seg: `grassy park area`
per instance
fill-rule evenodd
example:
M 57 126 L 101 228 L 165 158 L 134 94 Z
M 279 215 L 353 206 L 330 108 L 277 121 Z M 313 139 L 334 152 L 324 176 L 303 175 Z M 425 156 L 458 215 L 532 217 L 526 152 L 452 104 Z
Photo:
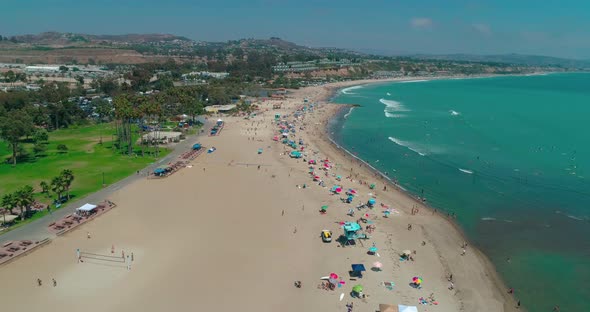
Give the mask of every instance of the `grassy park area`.
M 46 146 L 46 151 L 41 155 L 34 155 L 32 149 L 34 144 L 25 142 L 21 143 L 28 156 L 22 157 L 14 168 L 11 163 L 6 161 L 11 155 L 11 150 L 6 142 L 0 142 L 0 182 L 0 197 L 16 190 L 25 185 L 31 185 L 35 190 L 35 199 L 40 202 L 49 204 L 56 198 L 55 194 L 41 194 L 40 181 L 50 182 L 53 177 L 57 176 L 65 169 L 72 170 L 74 177 L 70 193 L 73 198 L 79 198 L 103 188 L 103 182 L 108 185 L 124 178 L 143 168 L 157 159 L 150 153 L 146 153 L 146 156 L 128 156 L 114 148 L 115 129 L 113 124 L 101 124 L 68 128 L 49 133 L 49 140 Z M 166 156 L 171 151 L 161 146 L 159 150 L 159 158 Z M 24 222 L 41 217 L 47 212 L 39 212 Z M 141 155 L 141 148 L 138 144 L 134 149 L 137 155 Z M 67 146 L 67 151 L 57 149 L 60 144 Z M 155 148 L 150 147 L 150 152 Z

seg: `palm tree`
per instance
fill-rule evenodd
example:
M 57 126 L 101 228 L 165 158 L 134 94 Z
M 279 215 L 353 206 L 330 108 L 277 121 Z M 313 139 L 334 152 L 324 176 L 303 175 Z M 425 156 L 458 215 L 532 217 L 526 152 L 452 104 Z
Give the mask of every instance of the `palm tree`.
M 49 184 L 45 181 L 41 181 L 39 185 L 41 187 L 42 191 L 42 193 L 44 193 L 48 195 L 49 191 Z
M 16 191 L 15 194 L 17 198 L 18 207 L 20 208 L 21 212 L 21 220 L 24 220 L 26 215 L 28 215 L 30 210 L 31 205 L 34 203 L 34 191 L 33 187 L 29 185 L 26 185 Z
M 70 197 L 70 193 L 69 192 L 72 181 L 73 183 L 74 177 L 72 170 L 68 169 L 64 169 L 61 173 L 60 175 L 63 186 L 67 192 L 67 197 L 69 201 Z
M 53 191 L 57 196 L 57 200 L 61 200 L 61 196 L 64 191 L 64 184 L 61 176 L 57 176 L 52 179 L 50 185 L 52 193 Z
M 16 200 L 16 196 L 12 193 L 8 193 L 3 196 L 1 200 L 1 205 L 2 205 L 4 209 L 8 210 L 10 214 L 13 214 L 13 209 L 16 208 L 17 205 Z

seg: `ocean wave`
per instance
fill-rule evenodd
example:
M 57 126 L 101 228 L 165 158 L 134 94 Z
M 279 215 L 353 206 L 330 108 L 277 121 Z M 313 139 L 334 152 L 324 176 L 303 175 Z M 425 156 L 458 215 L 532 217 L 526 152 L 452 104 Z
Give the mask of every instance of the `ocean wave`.
M 457 168 L 460 169 L 458 170 L 464 173 L 471 174 L 473 174 L 473 171 L 461 168 Z
M 576 216 L 571 215 L 567 215 L 568 218 L 579 221 L 583 221 L 585 220 L 581 218 Z
M 391 95 L 388 91 L 386 94 L 387 96 L 391 96 Z
M 411 143 L 406 141 L 400 140 L 394 137 L 388 137 L 388 139 L 398 145 L 405 147 L 421 156 L 425 156 L 427 155 L 426 151 L 421 150 L 421 149 L 414 144 Z
M 354 109 L 354 107 L 351 107 L 348 113 L 347 113 L 343 116 L 345 120 L 346 119 L 347 119 Z
M 402 81 L 397 82 L 399 83 L 410 83 L 425 82 L 430 81 L 428 80 L 422 79 L 418 79 L 416 80 L 412 80 Z
M 386 106 L 384 110 L 385 116 L 389 118 L 397 118 L 404 117 L 404 115 L 400 114 L 396 114 L 399 112 L 404 112 L 409 111 L 408 109 L 404 107 L 401 103 L 393 100 L 380 99 L 379 101 Z
M 484 221 L 495 221 L 498 219 L 491 217 L 482 217 L 481 220 Z
M 354 94 L 356 93 L 350 92 L 352 90 L 360 89 L 364 87 L 360 85 L 358 86 L 354 86 L 343 89 L 340 91 L 341 93 L 349 95 Z
M 456 111 L 452 110 L 449 111 L 451 115 L 456 116 L 460 115 L 460 113 Z

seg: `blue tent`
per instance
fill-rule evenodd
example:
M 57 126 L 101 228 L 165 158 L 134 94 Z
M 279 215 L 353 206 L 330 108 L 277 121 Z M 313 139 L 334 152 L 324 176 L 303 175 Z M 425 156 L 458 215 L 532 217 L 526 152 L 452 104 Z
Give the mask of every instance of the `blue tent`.
M 154 170 L 154 174 L 161 174 L 166 172 L 166 170 L 162 168 L 158 168 Z
M 344 233 L 347 239 L 349 240 L 353 240 L 359 237 L 356 232 L 360 230 L 361 230 L 361 226 L 358 223 L 354 222 L 345 222 L 344 226 L 343 227 Z
M 368 205 L 371 206 L 375 205 L 376 201 L 376 200 L 372 198 L 368 200 Z
M 351 203 L 353 201 L 354 197 L 355 196 L 350 195 L 350 197 L 349 195 L 346 201 L 347 203 Z
M 199 143 L 195 144 L 194 144 L 192 148 L 194 150 L 198 150 L 202 148 L 201 144 L 197 144 Z
M 361 272 L 366 271 L 366 270 L 363 264 L 354 264 L 350 265 L 352 266 L 352 271 L 359 272 Z

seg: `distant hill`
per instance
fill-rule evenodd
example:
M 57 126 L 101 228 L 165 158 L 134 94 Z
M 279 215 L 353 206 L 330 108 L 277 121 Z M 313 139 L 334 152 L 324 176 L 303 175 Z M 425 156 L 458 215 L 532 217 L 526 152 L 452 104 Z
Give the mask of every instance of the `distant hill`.
M 490 55 L 458 54 L 436 55 L 417 54 L 419 55 L 409 55 L 410 57 L 418 59 L 441 60 L 467 61 L 472 62 L 501 63 L 505 63 L 518 65 L 535 66 L 551 66 L 567 68 L 590 68 L 590 60 L 579 60 L 544 56 L 534 55 L 512 54 Z
M 96 35 L 69 33 L 50 32 L 46 32 L 38 34 L 31 34 L 15 36 L 14 37 L 19 44 L 28 44 L 37 46 L 41 45 L 46 46 L 72 46 L 88 44 L 117 43 L 123 43 L 136 44 L 149 42 L 168 41 L 172 41 L 176 40 L 183 41 L 190 41 L 186 38 L 169 34 L 135 34 L 113 35 Z

